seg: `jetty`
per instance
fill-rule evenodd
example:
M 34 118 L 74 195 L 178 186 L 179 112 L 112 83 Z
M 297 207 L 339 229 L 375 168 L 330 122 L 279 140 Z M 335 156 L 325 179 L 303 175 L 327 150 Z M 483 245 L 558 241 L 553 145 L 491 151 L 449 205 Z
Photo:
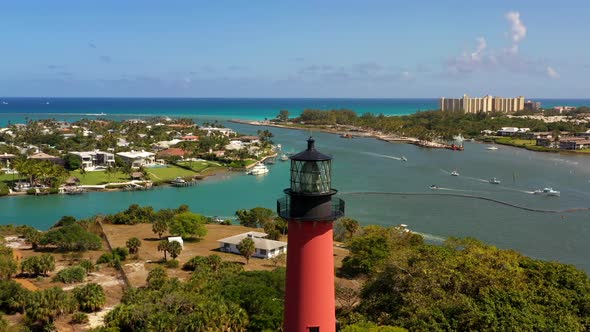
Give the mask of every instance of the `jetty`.
M 418 140 L 420 141 L 415 141 L 410 143 L 421 147 L 432 148 L 434 148 L 447 149 L 455 151 L 463 151 L 465 147 L 459 145 L 442 143 L 436 142 L 426 141 Z
M 170 181 L 170 184 L 175 187 L 188 187 L 193 186 L 197 184 L 197 180 L 194 178 L 187 180 L 184 178 L 180 177 L 176 177 L 174 180 Z

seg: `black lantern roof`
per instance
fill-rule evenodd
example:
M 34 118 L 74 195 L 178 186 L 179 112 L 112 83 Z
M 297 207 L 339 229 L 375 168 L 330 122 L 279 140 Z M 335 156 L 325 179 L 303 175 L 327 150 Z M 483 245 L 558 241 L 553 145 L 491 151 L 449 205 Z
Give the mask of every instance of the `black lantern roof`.
M 290 157 L 291 160 L 302 161 L 327 161 L 332 159 L 332 157 L 324 154 L 320 152 L 315 149 L 315 140 L 310 136 L 308 140 L 307 139 L 308 146 L 306 150 L 299 153 L 295 155 Z

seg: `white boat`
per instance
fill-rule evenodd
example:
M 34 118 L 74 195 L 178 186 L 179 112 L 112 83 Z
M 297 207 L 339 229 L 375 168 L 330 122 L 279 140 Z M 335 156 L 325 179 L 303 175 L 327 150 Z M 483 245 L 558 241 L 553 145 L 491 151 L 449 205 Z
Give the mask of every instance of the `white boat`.
M 2 101 L 3 106 L 4 105 L 8 105 L 9 104 L 5 101 Z
M 172 181 L 170 182 L 173 184 L 181 184 L 186 183 L 186 179 L 185 181 L 182 177 L 177 177 Z
M 543 191 L 547 196 L 560 196 L 560 191 L 553 190 L 551 187 L 546 187 L 548 188 L 544 188 Z
M 251 169 L 248 172 L 249 175 L 260 175 L 265 174 L 269 172 L 269 169 L 263 164 L 261 164 L 259 163 Z
M 533 194 L 537 195 L 556 196 L 560 196 L 560 191 L 557 191 L 550 187 L 546 187 L 546 188 L 534 190 L 533 193 Z
M 407 162 L 407 159 L 404 155 L 403 157 L 402 155 L 401 160 L 405 162 L 406 160 Z
M 494 146 L 490 146 L 492 147 L 488 147 L 487 150 L 498 150 L 498 148 Z
M 491 184 L 500 184 L 501 182 L 501 181 L 494 177 L 490 179 L 489 182 Z
M 438 185 L 434 185 L 434 184 L 429 187 L 429 188 L 433 190 L 439 189 L 439 186 Z
M 289 158 L 286 156 L 288 155 L 282 154 L 280 158 L 281 161 L 288 161 Z
M 459 176 L 460 175 L 458 171 L 454 170 L 456 171 L 452 171 L 450 174 L 453 176 Z

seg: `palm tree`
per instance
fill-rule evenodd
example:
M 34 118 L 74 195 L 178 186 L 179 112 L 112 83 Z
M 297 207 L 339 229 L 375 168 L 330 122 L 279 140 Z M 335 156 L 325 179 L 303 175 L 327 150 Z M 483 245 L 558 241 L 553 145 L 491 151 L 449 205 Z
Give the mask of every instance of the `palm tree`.
M 247 237 L 245 238 L 239 242 L 238 246 L 237 246 L 240 253 L 246 260 L 246 264 L 250 263 L 249 262 L 250 257 L 255 253 L 255 244 L 254 242 L 251 238 Z
M 163 251 L 164 255 L 164 261 L 167 261 L 167 253 L 169 248 L 169 244 L 168 240 L 162 240 L 158 243 L 157 250 L 159 251 Z
M 163 233 L 165 233 L 168 229 L 168 224 L 166 220 L 165 219 L 157 218 L 152 225 L 152 231 L 156 234 L 157 234 L 160 239 L 162 238 Z
M 139 238 L 135 237 L 131 237 L 133 238 L 128 239 L 126 243 L 126 247 L 128 248 L 130 253 L 135 254 L 137 253 L 142 244 Z
M 104 306 L 106 302 L 106 298 L 104 290 L 102 286 L 94 283 L 90 283 L 83 286 L 74 288 L 75 289 L 71 292 L 78 303 L 80 310 L 88 312 L 92 312 L 100 310 Z

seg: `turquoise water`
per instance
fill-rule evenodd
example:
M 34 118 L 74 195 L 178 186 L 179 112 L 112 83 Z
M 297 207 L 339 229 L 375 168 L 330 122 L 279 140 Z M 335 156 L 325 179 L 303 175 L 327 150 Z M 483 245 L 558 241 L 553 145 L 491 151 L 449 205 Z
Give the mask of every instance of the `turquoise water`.
M 401 223 L 435 241 L 452 236 L 472 236 L 502 248 L 515 249 L 533 257 L 574 264 L 590 273 L 590 261 L 587 254 L 590 250 L 590 215 L 588 211 L 556 213 L 531 212 L 491 202 L 459 197 L 370 194 L 365 192 L 387 192 L 432 193 L 428 186 L 435 184 L 441 187 L 436 193 L 453 193 L 489 197 L 531 208 L 560 210 L 590 206 L 590 158 L 582 156 L 538 153 L 501 146 L 498 151 L 488 151 L 485 144 L 465 143 L 465 152 L 419 148 L 412 145 L 387 143 L 371 139 L 343 139 L 335 135 L 313 132 L 318 149 L 334 156 L 333 184 L 347 204 L 347 215 L 367 224 L 396 225 Z M 192 210 L 211 216 L 231 217 L 237 209 L 261 206 L 275 209 L 275 202 L 289 182 L 288 163 L 278 161 L 267 175 L 258 177 L 235 173 L 218 176 L 202 181 L 196 187 L 180 188 L 166 187 L 144 192 L 93 193 L 77 196 L 13 197 L 0 199 L 0 223 L 29 224 L 46 229 L 64 214 L 82 217 L 119 211 L 134 203 L 162 208 L 175 207 L 181 204 L 188 204 Z M 274 128 L 269 128 L 275 135 L 274 142 L 282 144 L 287 153 L 304 149 L 308 132 Z M 546 197 L 531 194 L 532 190 L 549 186 L 561 191 L 561 197 Z M 260 127 L 227 123 L 231 127 L 243 133 L 255 133 Z M 503 181 L 498 186 L 487 182 L 493 176 Z M 456 169 L 462 174 L 458 177 L 450 176 L 450 172 Z M 400 156 L 406 156 L 408 162 L 399 161 Z
M 344 108 L 351 109 L 360 114 L 368 112 L 377 114 L 394 115 L 412 114 L 420 110 L 437 109 L 439 100 L 435 98 L 362 99 L 342 98 L 312 98 L 308 99 L 280 98 L 235 98 L 231 99 L 215 98 L 4 98 L 0 97 L 0 126 L 4 126 L 10 123 L 21 123 L 28 119 L 53 118 L 57 120 L 74 121 L 84 117 L 91 118 L 97 118 L 97 114 L 106 113 L 102 117 L 118 120 L 148 116 L 195 117 L 206 120 L 221 119 L 242 119 L 261 120 L 267 118 L 274 118 L 281 109 L 288 109 L 293 116 L 308 108 L 325 109 L 337 109 Z M 560 105 L 590 105 L 590 99 L 534 99 L 541 101 L 544 107 L 548 107 Z

